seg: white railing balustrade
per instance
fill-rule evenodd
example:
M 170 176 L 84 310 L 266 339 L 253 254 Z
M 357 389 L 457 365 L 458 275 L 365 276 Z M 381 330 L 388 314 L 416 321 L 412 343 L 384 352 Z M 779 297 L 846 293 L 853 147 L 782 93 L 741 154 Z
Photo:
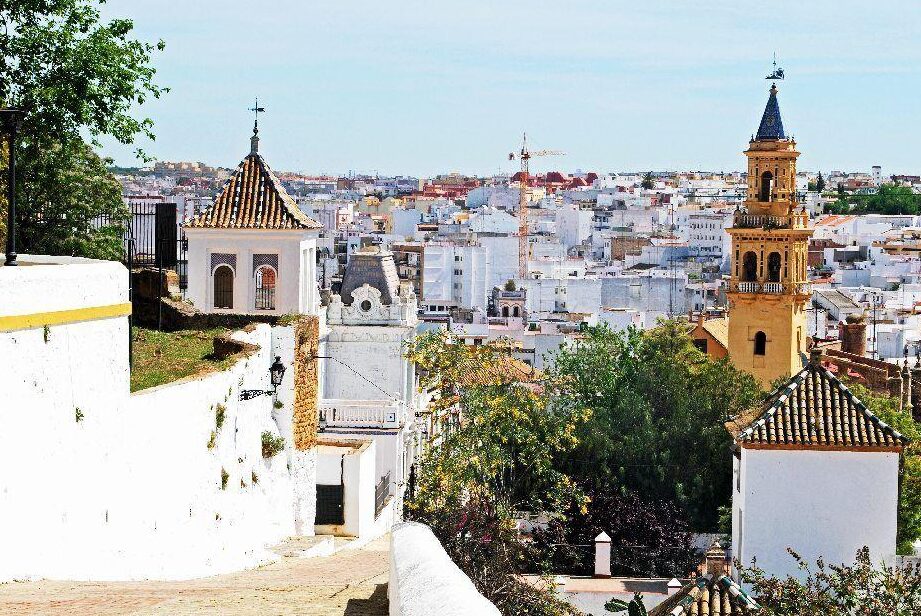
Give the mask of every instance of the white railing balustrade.
M 759 282 L 738 282 L 738 291 L 742 293 L 755 293 L 759 292 Z
M 777 282 L 766 282 L 762 287 L 762 292 L 766 293 L 775 294 L 782 294 L 784 291 L 784 287 L 783 283 Z
M 320 424 L 330 427 L 362 427 L 393 428 L 398 427 L 403 424 L 405 413 L 401 403 L 382 400 L 357 400 L 327 399 L 320 402 L 319 406 Z

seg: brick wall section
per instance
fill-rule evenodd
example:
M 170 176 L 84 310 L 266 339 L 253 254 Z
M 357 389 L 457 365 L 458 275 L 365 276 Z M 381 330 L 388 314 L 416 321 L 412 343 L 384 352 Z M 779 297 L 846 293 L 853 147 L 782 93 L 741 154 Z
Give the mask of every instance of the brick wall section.
M 312 357 L 318 354 L 319 346 L 319 322 L 317 316 L 303 316 L 295 322 L 295 338 L 294 385 L 295 391 L 293 421 L 293 435 L 295 448 L 304 451 L 311 449 L 316 445 L 318 424 L 318 361 Z

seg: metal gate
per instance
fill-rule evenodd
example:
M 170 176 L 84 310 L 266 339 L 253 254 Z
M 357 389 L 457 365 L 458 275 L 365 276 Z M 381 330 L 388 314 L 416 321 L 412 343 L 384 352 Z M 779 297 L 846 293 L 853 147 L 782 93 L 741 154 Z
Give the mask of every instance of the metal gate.
M 134 203 L 130 205 L 130 220 L 124 231 L 123 263 L 131 262 L 134 267 L 161 267 L 165 269 L 173 269 L 178 274 L 180 290 L 185 291 L 187 287 L 187 252 L 188 244 L 184 231 L 178 226 L 177 211 L 177 204 L 172 202 L 157 202 L 153 203 Z M 97 227 L 111 225 L 111 219 L 107 216 L 100 216 L 95 219 L 93 224 Z
M 317 492 L 317 498 L 316 517 L 315 524 L 320 525 L 340 525 L 344 524 L 344 512 L 343 501 L 344 491 L 342 485 L 325 485 L 319 484 L 316 486 Z

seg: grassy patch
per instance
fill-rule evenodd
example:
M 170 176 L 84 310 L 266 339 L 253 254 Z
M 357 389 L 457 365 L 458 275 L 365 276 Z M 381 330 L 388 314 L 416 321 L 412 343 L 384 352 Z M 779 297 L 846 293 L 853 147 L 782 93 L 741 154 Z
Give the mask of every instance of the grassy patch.
M 213 338 L 228 331 L 220 328 L 200 331 L 196 330 L 185 330 L 174 332 L 164 332 L 136 327 L 133 330 L 134 344 L 133 348 L 134 360 L 131 375 L 131 388 L 132 392 L 168 383 L 192 375 L 225 369 L 236 361 L 237 357 L 230 357 L 220 361 L 213 359 Z

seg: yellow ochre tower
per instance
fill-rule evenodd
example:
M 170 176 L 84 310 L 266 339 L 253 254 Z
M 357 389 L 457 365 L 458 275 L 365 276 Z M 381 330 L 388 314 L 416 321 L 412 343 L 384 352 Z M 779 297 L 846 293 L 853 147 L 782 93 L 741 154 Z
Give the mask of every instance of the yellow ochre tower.
M 796 193 L 796 160 L 799 155 L 795 141 L 785 135 L 777 98 L 777 86 L 772 84 L 767 104 L 757 133 L 751 140 L 745 154 L 748 160 L 748 185 L 744 211 L 736 209 L 732 228 L 726 229 L 731 237 L 731 277 L 729 289 L 729 355 L 734 365 L 753 374 L 766 389 L 778 377 L 793 375 L 802 368 L 805 356 L 806 326 L 805 308 L 811 294 L 807 278 L 808 241 L 813 232 L 807 226 L 808 216 L 804 208 L 798 208 Z

